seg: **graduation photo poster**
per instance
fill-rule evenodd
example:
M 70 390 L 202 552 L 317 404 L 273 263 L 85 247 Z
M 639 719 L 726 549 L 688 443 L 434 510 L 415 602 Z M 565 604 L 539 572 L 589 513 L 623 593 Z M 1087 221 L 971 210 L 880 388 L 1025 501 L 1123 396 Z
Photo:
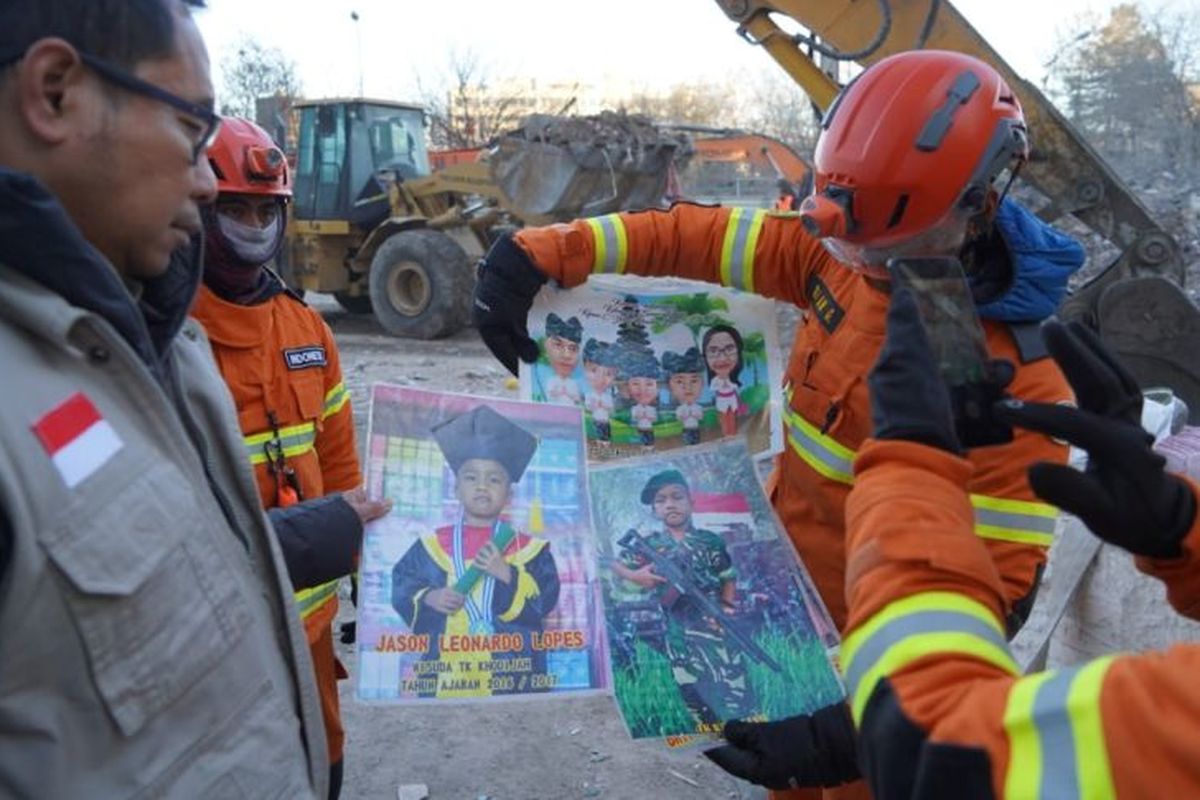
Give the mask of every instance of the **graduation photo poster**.
M 368 427 L 367 488 L 371 497 L 392 499 L 391 514 L 367 526 L 359 576 L 356 697 L 365 702 L 419 702 L 559 694 L 606 689 L 608 669 L 591 535 L 580 410 L 375 384 L 372 388 Z
M 568 291 L 549 285 L 539 293 L 528 316 L 529 332 L 540 348 L 537 362 L 520 366 L 521 398 L 535 402 L 577 406 L 584 409 L 589 458 L 596 461 L 669 450 L 733 436 L 745 436 L 755 457 L 781 451 L 783 441 L 780 355 L 774 301 L 731 289 L 682 279 L 655 279 L 605 275 Z
M 838 633 L 756 478 L 753 462 L 743 440 L 727 440 L 714 444 L 592 466 L 589 481 L 616 701 L 633 738 L 665 738 L 672 747 L 716 738 L 726 720 L 772 721 L 811 712 L 842 699 L 844 690 L 830 658 L 839 644 Z

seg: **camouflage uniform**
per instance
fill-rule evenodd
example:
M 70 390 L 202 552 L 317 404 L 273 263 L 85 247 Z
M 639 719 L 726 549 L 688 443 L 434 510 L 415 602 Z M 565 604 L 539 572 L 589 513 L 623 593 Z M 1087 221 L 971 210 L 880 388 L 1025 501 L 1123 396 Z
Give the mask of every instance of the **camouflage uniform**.
M 721 628 L 695 603 L 667 584 L 661 584 L 651 591 L 663 608 L 667 623 L 665 648 L 676 682 L 689 706 L 699 714 L 702 722 L 716 722 L 746 716 L 750 702 L 743 654 L 736 648 L 727 648 Z M 677 541 L 669 532 L 657 530 L 644 537 L 645 542 L 656 551 L 666 555 L 690 573 L 691 578 L 709 600 L 719 607 L 721 603 L 721 585 L 736 578 L 736 572 L 723 540 L 715 533 L 690 526 L 683 540 Z M 619 556 L 622 563 L 631 569 L 643 568 L 649 560 L 623 549 Z

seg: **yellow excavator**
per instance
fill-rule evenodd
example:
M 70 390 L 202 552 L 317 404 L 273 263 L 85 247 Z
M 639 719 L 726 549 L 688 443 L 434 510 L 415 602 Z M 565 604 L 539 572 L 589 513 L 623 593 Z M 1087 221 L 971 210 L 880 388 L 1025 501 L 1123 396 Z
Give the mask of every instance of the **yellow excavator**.
M 1200 337 L 1200 313 L 1182 290 L 1186 271 L 1178 245 L 1128 187 L 1035 86 L 1019 76 L 948 1 L 929 0 L 715 0 L 723 12 L 737 24 L 737 33 L 751 44 L 762 47 L 804 91 L 820 111 L 826 110 L 840 89 L 833 64 L 850 61 L 865 66 L 897 52 L 922 48 L 953 50 L 979 57 L 999 70 L 1021 100 L 1031 132 L 1033 156 L 1019 176 L 1049 201 L 1039 214 L 1050 223 L 1069 214 L 1118 248 L 1120 256 L 1068 298 L 1059 311 L 1062 318 L 1083 320 L 1094 327 L 1145 387 L 1167 386 L 1188 403 L 1193 425 L 1200 421 Z M 786 18 L 803 27 L 808 33 L 789 33 Z

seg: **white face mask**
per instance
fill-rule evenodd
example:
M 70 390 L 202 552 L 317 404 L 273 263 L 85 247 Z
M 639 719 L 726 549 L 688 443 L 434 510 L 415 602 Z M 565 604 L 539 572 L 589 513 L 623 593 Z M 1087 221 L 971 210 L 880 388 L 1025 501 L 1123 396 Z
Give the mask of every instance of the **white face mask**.
M 276 254 L 280 221 L 277 216 L 265 229 L 243 224 L 223 214 L 216 214 L 220 231 L 236 254 L 245 261 L 260 265 L 270 261 Z

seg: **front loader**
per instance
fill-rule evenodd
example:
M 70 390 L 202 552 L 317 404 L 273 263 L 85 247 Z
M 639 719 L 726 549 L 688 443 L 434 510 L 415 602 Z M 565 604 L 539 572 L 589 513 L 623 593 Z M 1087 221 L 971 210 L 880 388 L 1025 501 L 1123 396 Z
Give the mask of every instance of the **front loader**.
M 296 289 L 331 292 L 347 311 L 374 314 L 385 330 L 400 336 L 428 339 L 449 335 L 468 324 L 475 263 L 499 234 L 526 224 L 538 224 L 661 204 L 671 166 L 686 137 L 664 134 L 643 118 L 614 113 L 574 118 L 533 115 L 483 151 L 482 160 L 462 160 L 431 173 L 424 135 L 424 111 L 417 105 L 353 98 L 296 103 L 297 142 L 287 247 L 280 266 L 286 281 Z

